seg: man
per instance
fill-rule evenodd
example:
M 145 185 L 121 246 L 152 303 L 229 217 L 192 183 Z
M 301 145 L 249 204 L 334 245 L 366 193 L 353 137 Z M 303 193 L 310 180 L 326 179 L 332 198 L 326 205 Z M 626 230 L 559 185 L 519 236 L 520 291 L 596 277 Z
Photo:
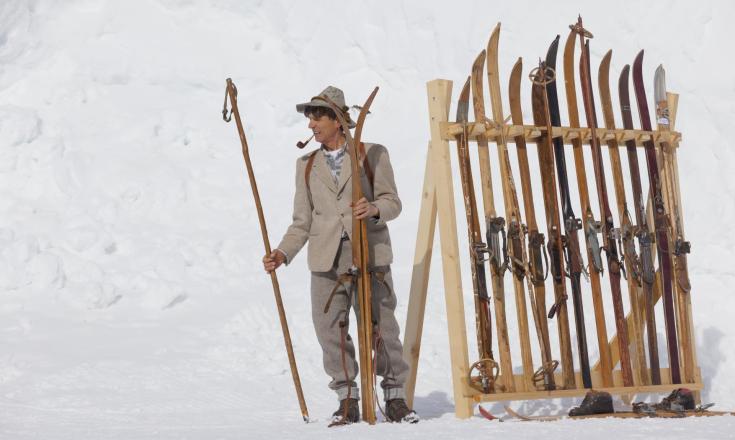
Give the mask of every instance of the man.
M 352 216 L 366 220 L 372 284 L 372 318 L 378 322 L 377 333 L 381 338 L 375 348 L 377 355 L 376 373 L 384 379 L 380 382 L 386 403 L 386 415 L 390 421 L 416 423 L 419 417 L 406 406 L 404 386 L 409 367 L 402 357 L 402 347 L 399 337 L 399 327 L 394 315 L 396 301 L 391 278 L 392 249 L 386 222 L 397 217 L 401 209 L 387 150 L 381 145 L 364 143 L 367 161 L 360 176 L 364 197 L 352 204 L 350 155 L 346 153 L 346 140 L 343 130 L 354 128 L 342 90 L 330 86 L 309 102 L 297 105 L 296 109 L 309 119 L 309 127 L 321 148 L 297 159 L 293 220 L 278 247 L 263 258 L 264 267 L 269 273 L 284 263 L 289 264 L 308 240 L 308 265 L 311 272 L 311 294 L 312 316 L 318 340 L 322 348 L 325 371 L 332 379 L 328 386 L 337 393 L 340 406 L 333 416 L 333 422 L 339 424 L 359 421 L 359 391 L 355 380 L 358 370 L 353 342 L 348 333 L 350 305 L 354 306 L 358 317 L 356 290 L 346 275 L 352 264 Z M 325 102 L 325 97 L 340 108 L 349 127 L 342 127 L 334 113 Z

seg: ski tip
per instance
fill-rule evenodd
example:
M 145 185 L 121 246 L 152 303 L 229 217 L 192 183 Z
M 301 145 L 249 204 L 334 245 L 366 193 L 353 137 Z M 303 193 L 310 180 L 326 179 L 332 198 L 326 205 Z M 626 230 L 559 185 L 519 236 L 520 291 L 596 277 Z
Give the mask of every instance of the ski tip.
M 634 65 L 637 64 L 642 64 L 643 54 L 644 56 L 644 50 L 642 49 L 636 56 L 634 61 Z
M 500 420 L 500 419 L 482 407 L 482 405 L 478 405 L 478 410 L 482 417 L 486 418 L 488 420 Z
M 475 60 L 473 64 L 473 68 L 481 68 L 486 56 L 486 49 L 483 49 L 478 55 Z

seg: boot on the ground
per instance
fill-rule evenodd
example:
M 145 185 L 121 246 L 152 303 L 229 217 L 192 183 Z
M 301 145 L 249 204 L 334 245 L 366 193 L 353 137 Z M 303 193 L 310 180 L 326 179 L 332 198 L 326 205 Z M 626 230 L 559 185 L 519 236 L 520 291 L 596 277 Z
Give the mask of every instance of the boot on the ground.
M 611 394 L 603 391 L 598 391 L 590 390 L 585 396 L 580 406 L 571 409 L 568 416 L 579 416 L 595 414 L 602 414 L 613 413 L 614 411 Z
M 360 421 L 359 403 L 358 399 L 351 398 L 341 400 L 339 408 L 333 413 L 330 426 L 342 425 L 347 424 L 356 423 Z
M 401 398 L 397 398 L 386 401 L 386 415 L 389 421 L 399 423 L 409 423 L 413 424 L 419 422 L 419 417 L 416 412 L 408 408 L 405 400 Z
M 654 405 L 655 409 L 677 412 L 682 412 L 688 410 L 695 410 L 695 403 L 693 394 L 690 389 L 682 388 L 677 388 L 670 395 L 662 399 L 660 403 Z

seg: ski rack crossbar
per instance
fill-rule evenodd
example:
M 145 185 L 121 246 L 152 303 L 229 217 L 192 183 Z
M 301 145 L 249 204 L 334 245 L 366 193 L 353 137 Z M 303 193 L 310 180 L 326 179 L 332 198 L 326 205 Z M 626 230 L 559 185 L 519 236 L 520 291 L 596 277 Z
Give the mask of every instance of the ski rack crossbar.
M 466 131 L 469 140 L 475 140 L 479 137 L 484 137 L 490 140 L 504 136 L 507 142 L 515 142 L 514 138 L 523 135 L 526 141 L 535 141 L 547 131 L 546 127 L 527 125 L 518 125 L 506 124 L 499 128 L 480 122 L 469 122 L 466 127 Z M 638 147 L 643 147 L 645 142 L 651 140 L 655 142 L 668 142 L 676 147 L 681 140 L 681 133 L 670 131 L 651 131 L 596 128 L 596 133 L 601 143 L 614 138 L 620 144 L 633 139 Z M 563 138 L 565 144 L 571 144 L 573 140 L 580 139 L 583 144 L 590 144 L 591 132 L 590 128 L 562 127 L 552 127 L 552 138 Z M 443 140 L 454 141 L 457 135 L 465 132 L 465 124 L 453 122 L 441 122 L 440 129 Z
M 434 237 L 438 221 L 451 365 L 455 414 L 459 419 L 473 416 L 474 406 L 477 402 L 544 399 L 583 396 L 587 391 L 582 384 L 580 371 L 575 371 L 577 389 L 537 390 L 525 374 L 513 374 L 515 391 L 506 393 L 501 390 L 485 394 L 471 387 L 468 382 L 470 367 L 464 305 L 464 293 L 461 279 L 460 256 L 451 157 L 454 153 L 449 143 L 457 141 L 456 134 L 465 133 L 471 141 L 483 136 L 492 144 L 501 139 L 514 144 L 514 137 L 523 135 L 527 141 L 533 141 L 547 131 L 546 127 L 525 125 L 497 124 L 490 122 L 470 122 L 465 125 L 449 121 L 452 81 L 437 79 L 427 83 L 431 135 L 427 155 L 404 340 L 404 358 L 411 368 L 405 385 L 410 407 L 414 397 Z M 689 365 L 683 365 L 682 383 L 674 385 L 668 368 L 661 368 L 661 385 L 642 383 L 638 373 L 633 386 L 623 386 L 621 370 L 612 370 L 612 386 L 603 386 L 600 361 L 591 368 L 592 388 L 620 396 L 628 403 L 639 393 L 669 393 L 673 387 L 685 387 L 694 391 L 698 401 L 703 385 L 701 371 L 696 361 L 690 294 L 683 295 L 676 294 L 680 313 L 686 313 L 687 329 L 678 329 L 681 340 L 680 352 L 688 355 Z M 628 140 L 633 140 L 641 148 L 644 141 L 654 140 L 658 155 L 663 155 L 658 142 L 666 142 L 672 147 L 668 157 L 668 169 L 661 170 L 664 181 L 672 191 L 665 193 L 667 212 L 674 203 L 681 207 L 677 157 L 678 145 L 682 138 L 681 133 L 673 131 L 679 95 L 668 93 L 671 131 L 649 131 L 597 128 L 596 133 L 602 142 L 614 137 L 621 146 Z M 552 137 L 563 137 L 565 145 L 577 138 L 588 144 L 591 131 L 587 128 L 552 127 Z M 620 356 L 616 333 L 608 341 L 613 366 L 619 364 Z M 655 302 L 660 299 L 661 273 L 658 269 L 654 286 Z M 630 335 L 637 330 L 629 311 L 625 321 Z M 562 382 L 561 374 L 558 370 L 555 374 L 557 384 Z M 507 379 L 502 371 L 498 382 L 505 383 Z M 534 365 L 522 365 L 524 371 L 533 369 Z

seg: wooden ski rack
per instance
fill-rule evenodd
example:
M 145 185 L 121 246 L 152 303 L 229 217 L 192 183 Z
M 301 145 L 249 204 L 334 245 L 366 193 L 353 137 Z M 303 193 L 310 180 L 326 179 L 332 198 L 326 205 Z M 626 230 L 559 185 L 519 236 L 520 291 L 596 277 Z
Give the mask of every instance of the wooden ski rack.
M 543 399 L 583 396 L 589 389 L 583 389 L 579 371 L 575 371 L 577 388 L 537 391 L 526 372 L 534 370 L 540 363 L 536 355 L 535 365 L 526 365 L 527 358 L 523 356 L 524 364 L 516 363 L 513 377 L 515 391 L 483 394 L 469 385 L 470 356 L 467 336 L 461 275 L 458 229 L 454 191 L 455 180 L 452 174 L 450 142 L 456 142 L 455 134 L 467 133 L 472 141 L 482 134 L 492 143 L 501 137 L 510 144 L 514 143 L 514 137 L 522 135 L 531 142 L 546 132 L 546 127 L 524 125 L 498 124 L 491 122 L 471 122 L 465 125 L 448 120 L 453 81 L 438 79 L 427 83 L 431 135 L 428 147 L 406 324 L 404 331 L 404 356 L 410 367 L 410 374 L 406 384 L 407 398 L 412 406 L 416 382 L 434 237 L 438 220 L 454 399 L 456 416 L 460 418 L 472 417 L 477 402 Z M 592 388 L 620 396 L 628 403 L 639 393 L 669 393 L 675 388 L 684 387 L 694 391 L 698 400 L 703 386 L 701 371 L 697 365 L 691 309 L 691 293 L 680 292 L 676 287 L 677 327 L 686 322 L 686 328 L 679 328 L 679 348 L 683 383 L 673 385 L 668 368 L 661 368 L 661 385 L 651 385 L 636 370 L 634 386 L 623 386 L 620 370 L 612 369 L 612 386 L 603 386 L 599 360 L 592 368 Z M 673 131 L 679 95 L 669 93 L 670 131 L 611 130 L 603 128 L 595 130 L 602 142 L 612 137 L 620 143 L 633 139 L 639 147 L 646 140 L 653 140 L 656 145 L 663 180 L 668 189 L 664 194 L 667 212 L 674 203 L 681 208 L 681 201 L 676 151 L 682 135 Z M 590 130 L 586 128 L 554 127 L 552 137 L 562 137 L 566 146 L 574 139 L 582 139 L 583 143 L 589 143 Z M 617 336 L 613 334 L 608 344 L 613 367 L 620 363 Z M 511 334 L 518 344 L 530 344 L 528 325 Z M 629 334 L 640 332 L 629 310 L 626 318 Z M 655 301 L 661 297 L 660 287 L 660 267 L 656 275 Z M 659 145 L 662 140 L 675 147 L 664 153 Z M 558 369 L 555 375 L 557 384 L 564 383 Z M 498 382 L 503 383 L 508 372 L 502 371 Z M 635 350 L 631 339 L 631 355 L 635 355 Z M 649 219 L 652 214 L 649 201 Z

